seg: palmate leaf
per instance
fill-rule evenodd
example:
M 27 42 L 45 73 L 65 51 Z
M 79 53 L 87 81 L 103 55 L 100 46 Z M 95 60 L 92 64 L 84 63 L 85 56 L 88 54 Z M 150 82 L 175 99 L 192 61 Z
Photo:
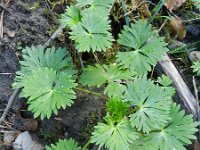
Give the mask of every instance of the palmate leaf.
M 194 73 L 196 73 L 197 76 L 200 76 L 200 61 L 195 61 L 197 62 L 193 62 L 192 68 Z
M 163 86 L 166 87 L 170 86 L 173 82 L 168 76 L 164 75 L 160 76 L 162 77 L 158 77 L 157 82 Z
M 120 85 L 121 80 L 127 80 L 132 79 L 134 75 L 129 72 L 129 71 L 122 69 L 116 65 L 115 64 L 111 65 L 102 65 L 96 64 L 96 66 L 89 66 L 83 70 L 80 81 L 83 85 L 94 86 L 100 87 L 102 84 L 107 83 L 108 83 L 107 87 L 106 87 L 104 92 L 110 97 L 116 97 L 121 96 L 125 89 L 125 86 L 121 84 Z
M 83 8 L 83 10 L 82 10 L 84 14 L 89 13 L 98 12 L 100 16 L 101 15 L 107 16 L 109 14 L 109 10 L 112 5 L 114 1 L 115 0 L 77 0 L 77 6 Z
M 81 21 L 82 15 L 81 17 L 81 12 L 79 8 L 75 6 L 68 6 L 65 13 L 61 15 L 61 17 L 60 21 L 63 26 L 68 26 L 70 28 L 75 25 L 79 22 Z
M 93 51 L 91 52 L 100 51 L 106 51 L 107 48 L 111 48 L 113 39 L 112 34 L 108 31 L 111 29 L 109 23 L 110 25 L 110 22 L 107 17 L 103 16 L 100 16 L 99 13 L 88 13 L 84 15 L 80 23 L 79 23 L 75 26 L 72 27 L 72 31 L 70 33 L 70 38 L 75 41 L 75 45 L 79 52 L 88 52 Z
M 130 126 L 130 122 L 126 119 L 121 120 L 121 122 L 120 122 L 115 125 L 112 121 L 107 118 L 106 123 L 99 123 L 94 127 L 95 129 L 93 133 L 92 134 L 92 143 L 96 143 L 100 147 L 104 147 L 110 150 L 129 150 L 129 147 L 132 142 L 136 139 L 138 138 L 138 133 Z
M 163 88 L 156 85 L 150 80 L 148 80 L 145 76 L 137 78 L 134 82 L 131 82 L 127 84 L 127 88 L 125 91 L 124 99 L 123 101 L 128 103 L 133 106 L 136 106 L 136 112 L 130 115 L 130 119 L 132 127 L 136 127 L 139 131 L 142 131 L 148 134 L 151 130 L 161 128 L 159 127 L 165 126 L 168 121 L 170 118 L 169 114 L 171 103 L 171 97 L 172 95 L 168 92 L 166 92 Z
M 50 118 L 53 113 L 57 114 L 58 109 L 62 108 L 66 108 L 66 106 L 71 106 L 72 102 L 73 104 L 73 99 L 75 99 L 76 98 L 75 93 L 73 90 L 76 86 L 75 80 L 72 80 L 72 76 L 64 73 L 57 73 L 55 70 L 46 68 L 40 68 L 32 70 L 32 74 L 28 76 L 22 80 L 23 91 L 23 95 L 24 97 L 28 97 L 28 103 L 29 105 L 28 110 L 32 111 L 34 113 L 34 117 L 36 117 L 40 116 L 41 119 L 44 119 L 45 117 Z
M 80 147 L 79 147 L 77 142 L 73 139 L 70 138 L 69 140 L 63 139 L 65 140 L 61 140 L 61 139 L 55 144 L 51 144 L 50 146 L 46 146 L 46 148 L 45 146 L 46 150 L 80 150 Z
M 55 47 L 44 49 L 44 47 L 40 46 L 30 46 L 32 47 L 27 47 L 22 51 L 23 53 L 23 61 L 19 61 L 23 68 L 24 67 L 30 68 L 30 70 L 35 68 L 38 67 L 44 67 L 51 68 L 57 71 L 62 71 L 69 67 L 71 70 L 72 66 L 72 60 L 69 54 L 65 48 L 58 48 L 56 51 Z
M 151 70 L 151 67 L 156 65 L 157 61 L 162 60 L 162 56 L 169 50 L 166 47 L 167 44 L 165 43 L 163 38 L 159 37 L 159 36 L 156 30 L 151 30 L 152 26 L 147 24 L 147 21 L 143 21 L 139 20 L 135 24 L 131 24 L 131 27 L 125 26 L 123 31 L 122 32 L 119 36 L 118 43 L 127 48 L 127 52 L 119 52 L 117 55 L 117 62 L 119 62 L 124 68 L 128 68 L 133 72 L 137 71 L 136 72 L 140 75 L 146 74 L 147 72 Z M 129 51 L 129 50 L 133 50 L 134 51 Z
M 41 46 L 32 46 L 30 47 L 26 47 L 26 48 L 22 50 L 23 54 L 22 56 L 24 60 L 22 61 L 20 61 L 21 67 L 20 71 L 17 71 L 16 79 L 15 80 L 14 87 L 22 87 L 21 82 L 23 78 L 31 74 L 32 70 L 36 68 L 43 68 L 48 67 L 46 68 L 51 68 L 58 72 L 64 72 L 67 74 L 71 75 L 75 74 L 75 71 L 73 69 L 72 60 L 69 54 L 65 48 L 58 48 L 56 51 L 55 47 L 49 48 L 46 50 Z
M 157 81 L 161 86 L 162 84 L 163 89 L 164 87 L 165 92 L 166 92 L 170 93 L 168 94 L 171 95 L 171 98 L 175 93 L 176 92 L 174 88 L 170 86 L 173 82 L 168 76 L 163 75 L 160 77 L 158 77 Z
M 116 97 L 121 98 L 126 88 L 126 86 L 122 84 L 115 82 L 110 82 L 112 81 L 108 82 L 108 84 L 104 90 L 104 94 L 107 94 L 109 98 L 110 97 Z
M 186 150 L 185 145 L 191 144 L 191 140 L 197 139 L 196 138 L 194 134 L 199 130 L 196 127 L 200 124 L 196 122 L 193 122 L 192 115 L 185 115 L 185 113 L 182 109 L 180 112 L 180 105 L 178 105 L 174 103 L 171 108 L 170 114 L 171 120 L 169 120 L 165 127 L 160 130 L 156 131 L 144 136 L 140 142 L 140 148 L 143 150 L 151 150 L 149 149 L 158 150 Z M 135 146 L 137 145 L 132 145 L 130 149 L 133 150 L 137 150 Z

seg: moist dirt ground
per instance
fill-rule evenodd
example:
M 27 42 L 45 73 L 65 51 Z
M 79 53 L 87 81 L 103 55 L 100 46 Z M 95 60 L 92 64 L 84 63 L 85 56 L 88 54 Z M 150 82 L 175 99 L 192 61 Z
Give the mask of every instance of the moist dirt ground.
M 34 45 L 43 45 L 49 38 L 51 33 L 53 33 L 53 28 L 58 27 L 51 12 L 47 13 L 49 7 L 45 1 L 31 0 L 18 0 L 16 1 L 11 1 L 8 6 L 8 10 L 4 10 L 3 28 L 4 32 L 3 37 L 0 41 L 0 116 L 1 116 L 13 91 L 12 86 L 15 77 L 15 73 L 19 68 L 19 60 L 21 57 L 21 53 L 20 48 L 22 47 Z M 14 103 L 10 109 L 4 125 L 0 126 L 0 131 L 7 131 L 12 130 L 21 132 L 26 131 L 30 131 L 38 136 L 43 144 L 51 143 L 56 141 L 60 138 L 65 138 L 72 137 L 81 143 L 83 143 L 87 141 L 94 125 L 101 119 L 103 111 L 101 112 L 104 106 L 104 101 L 97 97 L 87 94 L 81 92 L 77 92 L 77 99 L 72 107 L 60 111 L 58 115 L 53 117 L 49 120 L 42 121 L 33 119 L 33 116 L 26 110 L 27 106 L 24 99 L 21 99 L 17 96 L 14 101 Z M 61 40 L 58 45 L 55 41 L 54 45 L 65 47 L 70 46 Z M 5 145 L 0 148 L 7 149 L 12 149 L 10 145 Z M 3 141 L 3 132 L 1 132 L 0 140 Z M 58 9 L 64 12 L 64 7 Z M 1 141 L 0 146 L 4 144 Z
M 21 58 L 21 48 L 26 46 L 37 45 L 42 45 L 47 41 L 58 26 L 57 14 L 63 13 L 65 9 L 65 3 L 62 5 L 56 6 L 54 10 L 52 11 L 51 7 L 46 0 L 11 0 L 6 9 L 0 8 L 0 15 L 4 10 L 3 19 L 3 27 L 4 32 L 3 36 L 0 40 L 0 116 L 1 116 L 13 91 L 12 86 L 15 77 L 15 73 L 19 68 L 19 61 Z M 60 110 L 58 115 L 51 118 L 51 119 L 42 121 L 33 118 L 32 114 L 27 111 L 26 99 L 16 97 L 12 106 L 3 125 L 0 126 L 0 145 L 0 149 L 12 149 L 12 145 L 4 145 L 3 140 L 3 133 L 10 130 L 18 132 L 29 131 L 33 133 L 39 137 L 42 144 L 48 144 L 56 141 L 60 138 L 67 138 L 71 137 L 77 140 L 82 145 L 87 141 L 93 129 L 93 127 L 97 122 L 101 120 L 104 114 L 105 101 L 102 99 L 93 95 L 77 91 L 77 98 L 73 106 L 64 110 Z M 184 79 L 193 92 L 192 76 L 193 76 L 190 69 L 184 69 L 185 65 L 186 64 L 174 61 Z M 188 35 L 186 38 L 186 42 L 191 41 L 200 37 L 200 32 L 199 27 L 193 26 L 187 29 Z M 71 46 L 67 38 L 60 34 L 60 37 L 53 42 L 51 45 L 69 48 Z M 117 32 L 121 29 L 121 25 L 115 23 L 112 25 L 116 27 Z M 83 59 L 91 55 L 83 55 Z M 91 147 L 90 149 L 95 149 L 95 147 Z

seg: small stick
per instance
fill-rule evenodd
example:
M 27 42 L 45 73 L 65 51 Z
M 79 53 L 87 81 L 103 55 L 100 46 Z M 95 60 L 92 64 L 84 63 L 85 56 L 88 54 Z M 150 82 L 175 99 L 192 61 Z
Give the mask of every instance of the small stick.
M 81 67 L 83 69 L 84 68 L 84 64 L 82 58 L 82 54 L 78 52 L 80 51 L 77 50 L 77 54 L 79 58 Z
M 93 53 L 93 55 L 97 63 L 100 64 L 100 62 L 98 58 L 97 53 Z
M 0 73 L 0 75 L 9 75 L 14 74 L 16 73 Z
M 195 95 L 195 96 L 197 103 L 199 99 L 198 94 L 198 90 L 197 89 L 195 77 L 193 75 L 193 78 L 192 82 L 193 80 L 193 84 Z
M 196 106 L 197 112 L 197 117 L 198 115 L 197 121 L 200 122 L 200 108 L 197 106 L 199 106 L 199 102 L 198 91 L 195 78 L 193 75 L 193 81 L 192 79 L 195 93 L 196 103 L 197 108 Z M 198 134 L 198 136 L 196 137 L 200 138 L 200 132 Z M 195 143 L 198 142 L 199 142 L 199 140 L 197 141 L 196 139 Z M 199 130 L 200 131 L 200 127 L 199 125 Z M 196 147 L 196 144 L 195 145 Z
M 3 22 L 4 10 L 1 12 L 0 21 L 0 39 L 4 38 L 3 37 L 4 30 L 3 29 Z
M 3 114 L 0 119 L 0 124 L 4 121 L 7 114 L 12 104 L 12 103 L 14 100 L 20 89 L 18 88 L 16 89 L 15 89 L 9 100 L 5 110 L 3 113 Z
M 66 26 L 60 26 L 54 33 L 46 43 L 44 44 L 44 48 L 47 48 L 54 39 L 61 33 L 62 33 L 62 32 L 65 27 Z
M 6 8 L 10 1 L 11 0 L 8 0 L 5 5 L 0 4 L 0 7 L 4 8 L 3 9 L 1 13 L 0 20 L 0 39 L 4 38 L 3 37 L 4 30 L 3 29 L 3 22 L 4 10 L 7 10 L 7 8 Z
M 159 33 L 162 29 L 166 24 L 168 20 L 166 19 L 162 24 L 158 31 Z

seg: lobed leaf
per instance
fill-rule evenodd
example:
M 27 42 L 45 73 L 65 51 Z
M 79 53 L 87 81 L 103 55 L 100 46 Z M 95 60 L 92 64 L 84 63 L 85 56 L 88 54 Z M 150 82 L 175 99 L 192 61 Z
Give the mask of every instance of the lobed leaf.
M 128 120 L 124 119 L 123 120 L 115 125 L 112 121 L 108 120 L 107 119 L 107 123 L 97 123 L 99 124 L 95 126 L 95 129 L 93 133 L 92 134 L 92 143 L 96 143 L 100 147 L 104 147 L 110 150 L 129 150 L 129 147 L 132 142 L 136 139 L 138 138 L 138 133 L 130 126 L 130 122 Z
M 165 127 L 160 129 L 161 130 L 154 131 L 149 134 L 144 135 L 146 136 L 141 137 L 140 144 L 139 143 L 136 147 L 136 144 L 132 145 L 130 149 L 135 150 L 138 145 L 141 149 L 146 150 L 152 149 L 155 150 L 174 150 L 172 149 L 179 150 L 186 150 L 185 145 L 191 144 L 191 140 L 197 139 L 196 138 L 194 134 L 198 131 L 197 126 L 200 124 L 196 122 L 193 122 L 192 115 L 185 115 L 185 112 L 182 110 L 180 110 L 180 105 L 178 105 L 174 103 L 171 108 L 170 113 L 171 120 L 169 120 Z
M 112 34 L 108 31 L 111 29 L 109 23 L 110 25 L 110 22 L 107 17 L 103 16 L 101 16 L 97 13 L 88 13 L 84 15 L 80 23 L 76 24 L 78 25 L 72 27 L 72 31 L 70 33 L 70 38 L 75 41 L 75 45 L 77 49 L 81 52 L 88 52 L 93 51 L 91 52 L 99 51 L 103 51 L 105 52 L 107 48 L 111 48 L 113 39 Z
M 119 36 L 118 43 L 126 47 L 127 52 L 119 52 L 117 55 L 117 62 L 125 68 L 129 68 L 131 72 L 136 72 L 140 75 L 147 74 L 148 71 L 151 71 L 152 66 L 156 65 L 157 61 L 162 60 L 162 56 L 169 50 L 166 47 L 167 44 L 165 43 L 163 38 L 159 37 L 157 31 L 155 30 L 151 30 L 151 25 L 147 25 L 147 21 L 143 21 L 139 20 L 135 24 L 131 24 L 131 27 L 125 26 L 123 31 L 122 32 Z
M 79 147 L 77 142 L 73 139 L 70 138 L 69 140 L 63 139 L 65 140 L 60 140 L 55 144 L 51 144 L 50 146 L 46 146 L 46 148 L 45 146 L 46 150 L 80 150 L 80 147 Z
M 22 51 L 23 53 L 22 57 L 25 60 L 21 61 L 20 60 L 21 68 L 20 70 L 16 72 L 16 76 L 15 80 L 14 87 L 18 87 L 18 88 L 22 87 L 21 83 L 24 77 L 31 75 L 32 70 L 36 69 L 37 68 L 43 68 L 48 67 L 46 68 L 51 68 L 58 72 L 65 72 L 66 74 L 73 75 L 75 74 L 75 71 L 73 69 L 72 60 L 69 54 L 65 48 L 58 48 L 56 51 L 55 47 L 44 49 L 44 47 L 40 46 L 30 46 L 32 47 L 27 47 Z
M 64 14 L 61 14 L 61 20 L 60 18 L 61 25 L 66 26 L 70 28 L 77 24 L 81 21 L 81 17 L 82 18 L 80 9 L 78 7 L 71 5 L 73 6 L 68 6 Z
M 166 124 L 170 118 L 169 111 L 170 111 L 171 101 L 171 97 L 172 95 L 168 92 L 166 92 L 163 88 L 156 85 L 150 80 L 148 80 L 145 76 L 137 78 L 134 82 L 132 82 L 128 83 L 125 91 L 124 100 L 122 101 L 128 102 L 131 106 L 135 106 L 136 108 L 136 112 L 130 115 L 130 119 L 132 127 L 136 127 L 139 131 L 144 131 L 142 132 L 149 133 L 152 129 L 157 129 L 166 125 Z
M 192 68 L 194 73 L 196 73 L 197 76 L 200 76 L 200 61 L 195 61 L 197 62 L 193 62 Z
M 108 94 L 109 97 L 121 97 L 121 96 L 125 89 L 125 85 L 119 83 L 123 80 L 127 80 L 132 79 L 134 75 L 130 73 L 127 69 L 122 69 L 116 65 L 102 65 L 96 64 L 96 66 L 89 66 L 83 70 L 83 72 L 81 76 L 80 82 L 85 85 L 91 86 L 95 86 L 100 87 L 102 84 L 107 83 L 108 83 L 107 87 L 105 89 L 104 93 Z
M 57 73 L 55 70 L 46 68 L 39 68 L 32 70 L 32 74 L 27 77 L 22 81 L 23 89 L 23 95 L 24 97 L 28 97 L 28 103 L 29 105 L 28 110 L 32 111 L 34 114 L 35 119 L 36 117 L 40 116 L 41 119 L 44 119 L 45 117 L 50 118 L 53 113 L 57 114 L 58 109 L 62 108 L 66 108 L 66 106 L 71 106 L 72 103 L 73 105 L 73 99 L 75 99 L 76 98 L 75 93 L 72 89 L 76 87 L 76 84 L 74 79 L 73 81 L 71 75 L 67 75 L 64 73 Z
M 158 77 L 157 82 L 163 86 L 166 87 L 170 86 L 173 82 L 168 76 L 164 75 L 160 76 L 162 77 Z
M 109 98 L 110 97 L 114 97 L 121 98 L 126 88 L 126 86 L 122 84 L 115 82 L 109 82 L 105 89 L 104 90 L 104 94 L 107 94 Z
M 106 16 L 109 14 L 109 10 L 114 2 L 114 0 L 77 0 L 77 2 L 76 6 L 81 7 L 79 8 L 83 8 L 83 10 L 82 10 L 84 14 L 98 12 L 99 15 Z

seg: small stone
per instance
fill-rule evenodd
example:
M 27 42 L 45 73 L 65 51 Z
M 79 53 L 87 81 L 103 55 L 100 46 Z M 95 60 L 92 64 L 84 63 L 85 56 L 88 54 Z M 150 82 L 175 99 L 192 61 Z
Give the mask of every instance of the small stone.
M 16 31 L 7 30 L 6 32 L 9 37 L 15 37 L 16 33 Z
M 10 144 L 14 141 L 18 134 L 17 132 L 11 131 L 6 131 L 4 134 L 3 140 L 5 142 L 3 143 Z
M 199 37 L 200 35 L 200 30 L 198 26 L 190 25 L 189 24 L 186 28 L 187 36 L 187 38 L 191 39 L 195 39 Z
M 189 59 L 192 61 L 190 62 L 200 61 L 200 51 L 194 51 L 189 54 Z
M 14 150 L 43 150 L 44 148 L 45 147 L 38 142 L 38 138 L 34 135 L 31 134 L 27 131 L 26 131 L 22 133 L 18 135 L 18 136 L 13 144 L 13 146 Z
M 184 45 L 184 43 L 177 40 L 174 40 L 169 43 L 168 47 L 170 50 L 174 50 Z
M 67 140 L 69 138 L 69 134 L 70 133 L 66 132 L 65 131 L 64 136 Z

